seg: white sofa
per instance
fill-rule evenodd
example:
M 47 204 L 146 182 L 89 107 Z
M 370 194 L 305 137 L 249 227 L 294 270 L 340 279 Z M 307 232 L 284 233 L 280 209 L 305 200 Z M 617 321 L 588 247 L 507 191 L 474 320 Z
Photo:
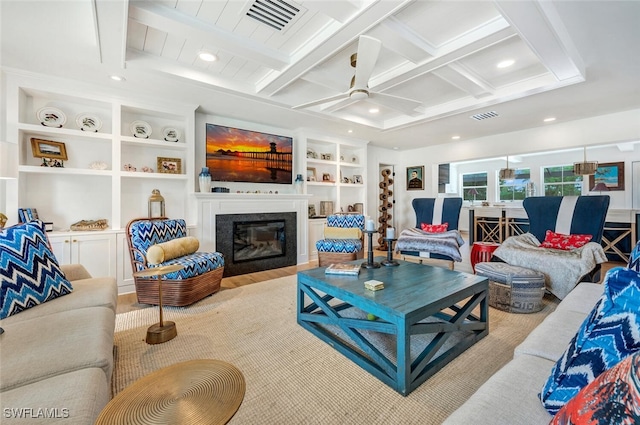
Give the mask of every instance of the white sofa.
M 492 425 L 509 425 L 548 424 L 553 417 L 543 408 L 538 395 L 551 372 L 552 368 L 565 351 L 569 343 L 602 294 L 604 285 L 584 282 L 574 288 L 557 307 L 514 351 L 514 358 L 498 371 L 473 394 L 466 402 L 447 418 L 444 424 L 451 425 L 483 424 Z
M 26 423 L 30 424 L 51 423 L 92 425 L 101 411 L 111 398 L 111 381 L 114 362 L 113 352 L 117 290 L 115 278 L 92 278 L 82 265 L 60 266 L 73 287 L 71 293 L 25 310 L 0 321 L 0 326 L 4 331 L 0 336 L 0 412 L 2 424 Z

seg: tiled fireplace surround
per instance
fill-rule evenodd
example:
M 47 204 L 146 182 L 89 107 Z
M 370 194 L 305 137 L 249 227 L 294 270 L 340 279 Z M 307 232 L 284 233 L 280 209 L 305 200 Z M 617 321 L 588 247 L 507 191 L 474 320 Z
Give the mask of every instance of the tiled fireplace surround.
M 197 193 L 196 197 L 198 206 L 198 238 L 200 242 L 200 250 L 216 250 L 219 245 L 216 236 L 217 216 L 235 214 L 256 214 L 259 219 L 261 214 L 269 217 L 280 216 L 272 213 L 295 213 L 296 217 L 295 230 L 296 238 L 295 242 L 296 264 L 301 264 L 309 262 L 307 217 L 309 195 L 287 194 L 260 194 L 238 193 Z M 258 270 L 252 270 L 250 266 L 242 265 L 238 268 L 231 265 L 229 256 L 225 254 L 225 261 L 230 267 L 234 274 L 238 274 L 271 268 L 258 262 L 256 266 Z M 268 266 L 274 265 L 274 261 L 270 260 Z M 293 243 L 287 244 L 291 251 Z M 219 234 L 230 234 L 228 230 Z M 223 221 L 228 224 L 228 219 Z M 275 267 L 281 267 L 277 263 Z M 285 261 L 285 259 L 275 261 Z

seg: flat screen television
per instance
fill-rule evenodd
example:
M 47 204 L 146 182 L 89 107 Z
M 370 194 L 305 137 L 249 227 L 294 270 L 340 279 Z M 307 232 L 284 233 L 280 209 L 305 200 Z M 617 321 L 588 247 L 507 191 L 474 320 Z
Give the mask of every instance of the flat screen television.
M 212 181 L 232 182 L 292 184 L 293 162 L 293 139 L 289 137 L 206 123 L 206 165 L 209 169 Z

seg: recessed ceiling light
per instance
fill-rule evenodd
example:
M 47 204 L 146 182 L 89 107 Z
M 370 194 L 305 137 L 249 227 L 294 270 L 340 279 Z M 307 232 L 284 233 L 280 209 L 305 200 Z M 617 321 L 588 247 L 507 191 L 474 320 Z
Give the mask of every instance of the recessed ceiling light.
M 546 118 L 542 121 L 547 122 L 551 122 L 556 120 L 556 118 L 554 117 L 550 117 Z
M 460 138 L 460 136 L 452 136 L 452 140 L 459 140 Z
M 111 75 L 110 78 L 115 81 L 125 81 L 125 78 L 121 76 L 117 75 Z
M 348 132 L 349 133 L 353 133 L 353 130 L 349 129 Z
M 393 147 L 393 150 L 399 150 L 399 147 L 395 146 L 397 147 Z
M 370 108 L 369 111 L 370 113 L 374 114 L 379 112 L 379 109 L 377 108 Z
M 498 63 L 497 66 L 499 68 L 505 68 L 510 66 L 514 64 L 516 60 L 510 59 L 507 60 L 505 60 Z
M 203 61 L 212 62 L 218 59 L 217 58 L 214 54 L 213 54 L 209 52 L 203 51 L 198 53 L 199 58 L 203 60 Z

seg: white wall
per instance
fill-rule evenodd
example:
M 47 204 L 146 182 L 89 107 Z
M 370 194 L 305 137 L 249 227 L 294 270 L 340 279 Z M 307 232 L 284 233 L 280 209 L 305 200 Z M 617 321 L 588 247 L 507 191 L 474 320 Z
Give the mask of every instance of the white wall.
M 396 224 L 400 229 L 415 226 L 415 218 L 411 205 L 411 199 L 419 197 L 438 197 L 438 164 L 452 163 L 450 187 L 454 193 L 458 191 L 458 175 L 463 172 L 489 171 L 490 201 L 495 201 L 495 180 L 497 170 L 506 166 L 505 159 L 507 154 L 520 157 L 523 161 L 517 164 L 510 161 L 510 168 L 529 166 L 539 194 L 541 189 L 540 167 L 583 161 L 583 147 L 588 146 L 587 159 L 602 162 L 625 162 L 625 192 L 607 192 L 611 197 L 611 209 L 632 209 L 632 185 L 640 186 L 638 174 L 632 176 L 632 163 L 640 160 L 640 108 L 618 113 L 502 134 L 399 152 L 376 147 L 377 152 L 370 154 L 370 164 L 377 159 L 396 158 Z M 425 175 L 432 177 L 425 179 L 425 189 L 421 191 L 406 191 L 405 167 L 425 165 Z M 632 147 L 633 151 L 621 151 L 617 146 Z M 377 191 L 369 195 L 369 200 L 377 200 Z M 480 161 L 468 164 L 455 164 L 468 161 Z M 537 155 L 545 152 L 553 152 L 545 155 Z M 376 186 L 369 191 L 378 190 Z

